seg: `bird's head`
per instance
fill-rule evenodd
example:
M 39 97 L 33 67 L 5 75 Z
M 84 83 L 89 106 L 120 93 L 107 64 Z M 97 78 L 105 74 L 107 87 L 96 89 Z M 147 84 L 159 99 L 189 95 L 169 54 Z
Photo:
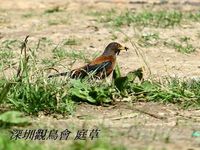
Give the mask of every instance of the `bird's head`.
M 126 50 L 127 52 L 128 48 L 123 46 L 120 44 L 116 42 L 113 42 L 109 44 L 108 45 L 105 49 L 103 53 L 104 57 L 106 54 L 106 56 L 113 55 L 118 55 L 122 50 Z

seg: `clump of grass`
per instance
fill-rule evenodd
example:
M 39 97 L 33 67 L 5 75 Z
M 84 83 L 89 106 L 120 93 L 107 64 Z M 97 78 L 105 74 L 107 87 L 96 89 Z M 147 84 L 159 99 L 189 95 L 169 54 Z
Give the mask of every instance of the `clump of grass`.
M 76 45 L 80 44 L 78 40 L 74 38 L 67 38 L 69 39 L 64 39 L 61 44 L 57 46 L 52 50 L 53 54 L 53 57 L 56 58 L 60 59 L 69 58 L 75 60 L 80 59 L 78 60 L 83 60 L 87 62 L 88 60 L 86 56 L 82 51 L 76 50 L 69 50 L 65 47 L 68 46 Z
M 38 113 L 40 111 L 54 112 L 65 113 L 67 112 L 70 113 L 72 112 L 74 107 L 73 102 L 68 100 L 67 98 L 67 94 L 66 89 L 62 89 L 63 85 L 63 82 L 58 82 L 50 81 L 52 82 L 47 82 L 35 65 L 35 60 L 30 61 L 30 59 L 35 59 L 31 54 L 30 52 L 27 52 L 27 48 L 26 45 L 28 37 L 27 37 L 22 45 L 21 54 L 25 55 L 20 59 L 20 64 L 18 69 L 17 74 L 11 81 L 4 82 L 2 89 L 0 93 L 1 102 L 6 103 L 11 103 L 17 110 L 24 111 L 27 113 L 34 114 Z M 41 74 L 40 75 L 40 76 L 33 77 L 35 73 L 37 75 Z
M 105 84 L 97 84 L 85 82 L 81 82 L 80 80 L 71 80 L 71 85 L 72 85 L 69 91 L 70 98 L 74 101 L 85 101 L 93 104 L 97 104 L 110 103 L 112 98 L 112 93 L 114 90 L 109 85 Z
M 14 54 L 13 51 L 15 51 L 15 49 L 20 47 L 19 43 L 20 44 L 21 44 L 18 40 L 14 40 L 15 39 L 11 40 L 6 40 L 1 43 L 0 50 L 0 60 L 13 58 Z
M 165 45 L 169 47 L 172 47 L 173 48 L 179 52 L 183 53 L 187 53 L 188 54 L 193 52 L 197 49 L 191 44 L 190 43 L 190 38 L 188 37 L 183 37 L 179 39 L 179 42 L 172 41 L 168 42 L 164 42 L 164 46 Z
M 54 58 L 62 59 L 65 58 L 69 58 L 75 60 L 79 59 L 87 61 L 87 59 L 84 53 L 80 51 L 76 51 L 76 50 L 69 51 L 64 48 L 57 48 L 52 51 L 53 52 Z
M 115 40 L 119 37 L 114 33 L 112 33 L 111 36 L 111 40 Z
M 186 108 L 187 108 L 190 106 L 194 106 L 199 107 L 200 105 L 200 96 L 199 98 L 200 90 L 199 91 L 200 82 L 198 81 L 182 81 L 178 79 L 174 78 L 176 79 L 171 79 L 162 84 L 158 82 L 144 81 L 141 85 L 137 86 L 133 86 L 132 90 L 133 90 L 137 93 L 142 93 L 147 100 L 150 101 L 157 101 L 167 103 L 172 103 L 176 104 L 181 105 Z
M 154 46 L 158 43 L 159 35 L 158 33 L 146 33 L 142 35 L 139 40 L 139 45 L 142 46 Z
M 26 18 L 30 18 L 34 16 L 36 12 L 30 11 L 31 12 L 27 12 L 22 15 L 22 17 Z
M 54 58 L 58 58 L 61 59 L 66 57 L 67 56 L 67 52 L 66 49 L 60 48 L 55 48 L 54 50 L 53 48 L 53 52 L 52 50 Z
M 129 10 L 121 12 L 121 13 L 116 11 L 112 9 L 104 12 L 93 12 L 90 14 L 97 17 L 97 21 L 103 23 L 107 23 L 114 27 L 131 26 L 131 25 L 138 26 L 144 26 L 159 27 L 163 28 L 172 27 L 179 25 L 184 21 L 186 20 L 199 21 L 200 17 L 199 12 L 187 13 L 182 13 L 181 11 L 173 10 L 153 11 L 146 10 L 144 11 L 138 12 L 134 12 Z
M 8 95 L 8 101 L 12 103 L 17 110 L 24 111 L 27 113 L 31 114 L 35 114 L 41 111 L 44 111 L 48 113 L 72 113 L 74 109 L 74 105 L 73 102 L 68 99 L 68 95 L 67 92 L 68 88 L 64 89 L 63 88 L 63 83 L 61 83 L 53 81 L 49 83 L 49 82 L 44 79 L 41 78 L 31 83 L 31 82 L 28 78 L 17 84 L 12 88 L 11 88 L 10 92 Z
M 46 18 L 47 16 L 47 24 L 51 26 L 56 25 L 62 25 L 70 23 L 70 15 L 64 11 L 58 6 L 51 8 L 46 10 L 43 15 L 43 17 L 45 17 Z
M 193 21 L 198 22 L 200 21 L 200 11 L 198 11 L 194 13 L 189 13 L 187 16 L 187 18 Z
M 0 50 L 0 57 L 1 63 L 7 64 L 10 63 L 10 59 L 14 57 L 14 53 L 12 51 L 8 50 L 4 51 L 6 50 Z
M 189 44 L 185 45 L 187 46 L 182 46 L 184 45 L 174 43 L 173 45 L 175 49 L 179 52 L 184 53 L 191 53 L 195 51 L 195 47 L 194 49 L 193 45 Z
M 73 38 L 67 38 L 69 39 L 65 39 L 63 42 L 63 45 L 79 45 L 79 41 L 77 39 Z
M 7 65 L 11 63 L 12 63 L 12 59 L 14 58 L 14 52 L 16 52 L 16 48 L 19 48 L 21 43 L 20 41 L 13 39 L 9 40 L 5 40 L 1 42 L 0 49 L 0 64 L 2 64 L 2 67 L 5 63 Z
M 112 11 L 114 10 L 104 13 L 100 14 L 96 14 L 96 15 L 103 16 L 105 17 L 100 17 L 99 21 L 102 22 L 106 23 L 106 22 L 116 27 L 120 27 L 124 25 L 130 26 L 132 24 L 140 26 L 148 26 L 163 27 L 163 28 L 172 26 L 179 25 L 182 19 L 182 13 L 178 11 L 162 11 L 154 12 L 150 11 L 136 12 L 128 11 L 130 10 L 120 13 L 122 14 L 117 14 L 116 11 Z
M 61 10 L 59 6 L 58 6 L 45 10 L 45 12 L 43 13 L 48 14 L 55 13 L 56 12 L 60 12 Z
M 67 24 L 68 23 L 68 19 L 66 18 L 59 19 L 57 18 L 53 18 L 48 20 L 48 25 L 53 26 L 54 25 Z
M 176 25 L 179 25 L 182 19 L 182 14 L 181 12 L 173 11 L 169 11 L 151 12 L 144 12 L 136 14 L 136 13 L 128 11 L 121 15 L 115 18 L 114 23 L 113 21 L 114 26 L 131 25 L 131 23 L 135 23 L 137 25 L 150 26 L 161 27 L 165 28 L 168 27 L 172 27 Z
M 53 60 L 49 58 L 46 58 L 42 59 L 42 62 L 40 62 L 46 66 L 52 67 L 58 64 L 58 61 L 57 60 Z

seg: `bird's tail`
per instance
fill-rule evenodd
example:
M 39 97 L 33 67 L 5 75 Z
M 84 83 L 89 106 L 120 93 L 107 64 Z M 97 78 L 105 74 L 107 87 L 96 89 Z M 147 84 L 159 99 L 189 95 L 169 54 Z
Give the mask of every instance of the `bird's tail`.
M 70 73 L 68 72 L 65 72 L 61 73 L 50 75 L 47 77 L 50 78 L 62 76 L 66 76 Z

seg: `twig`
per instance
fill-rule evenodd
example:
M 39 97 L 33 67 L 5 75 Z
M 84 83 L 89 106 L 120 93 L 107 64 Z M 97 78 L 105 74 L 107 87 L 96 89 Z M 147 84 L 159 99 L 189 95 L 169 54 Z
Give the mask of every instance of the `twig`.
M 134 108 L 135 110 L 139 112 L 150 116 L 157 119 L 166 120 L 168 118 L 165 117 L 161 117 L 163 116 L 156 115 L 152 113 L 147 112 L 143 110 L 136 108 Z
M 23 43 L 22 42 L 21 51 L 21 55 L 22 55 L 24 51 L 24 62 L 25 60 L 24 65 L 28 65 L 27 64 L 29 57 L 27 55 L 27 44 L 29 36 L 30 35 L 26 36 L 26 37 Z M 20 80 L 23 71 L 21 67 L 21 62 L 19 62 L 19 66 L 17 72 L 17 78 L 19 78 Z
M 142 49 L 137 46 L 131 39 L 130 37 L 121 30 L 119 28 L 119 32 L 120 32 L 125 35 L 130 42 L 134 49 L 137 56 L 142 58 L 143 61 L 148 70 L 150 75 L 151 75 L 151 70 L 143 54 L 144 53 Z
M 118 120 L 127 119 L 134 118 L 139 115 L 137 114 L 139 113 L 135 113 L 132 115 L 124 116 L 113 118 L 110 119 L 113 120 Z
M 10 68 L 12 67 L 10 66 L 13 66 L 17 64 L 17 62 L 13 62 L 15 63 L 10 64 L 2 70 L 4 70 L 4 71 Z M 15 69 L 16 69 L 16 68 L 15 67 Z

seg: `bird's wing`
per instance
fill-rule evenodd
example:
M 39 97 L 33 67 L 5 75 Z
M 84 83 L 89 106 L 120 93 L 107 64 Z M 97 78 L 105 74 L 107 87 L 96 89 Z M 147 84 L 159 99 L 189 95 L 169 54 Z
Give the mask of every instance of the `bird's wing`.
M 71 76 L 73 78 L 83 78 L 89 74 L 90 73 L 94 73 L 92 74 L 101 78 L 102 77 L 108 76 L 111 72 L 112 72 L 114 64 L 115 64 L 115 58 L 114 58 L 111 56 L 107 57 L 109 56 L 102 56 L 98 57 L 94 60 L 88 64 L 82 67 L 71 71 L 70 77 Z
M 113 66 L 114 68 L 116 58 L 112 56 L 102 56 L 98 57 L 89 64 L 85 66 L 86 71 L 89 72 L 95 72 L 95 76 L 96 75 L 100 77 L 104 76 L 104 77 L 109 75 L 113 70 Z
M 86 72 L 91 73 L 95 72 L 93 73 L 98 74 L 101 72 L 106 71 L 105 74 L 107 71 L 107 69 L 108 71 L 111 66 L 112 68 L 112 62 L 110 61 L 105 61 L 99 64 L 91 64 L 93 65 L 90 64 L 86 66 L 85 67 Z

